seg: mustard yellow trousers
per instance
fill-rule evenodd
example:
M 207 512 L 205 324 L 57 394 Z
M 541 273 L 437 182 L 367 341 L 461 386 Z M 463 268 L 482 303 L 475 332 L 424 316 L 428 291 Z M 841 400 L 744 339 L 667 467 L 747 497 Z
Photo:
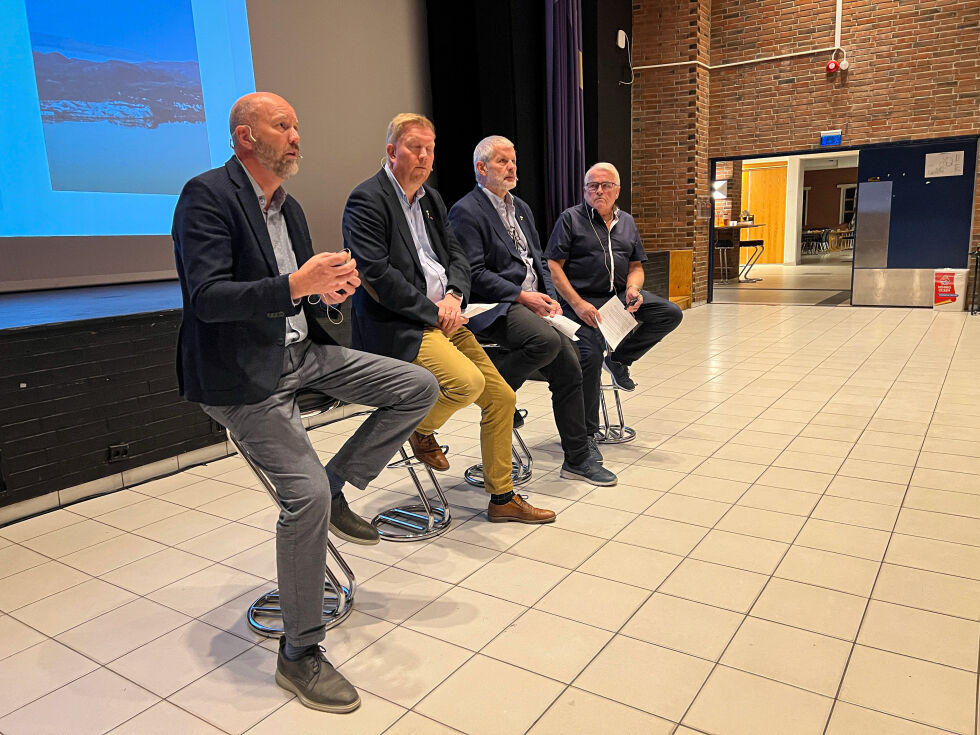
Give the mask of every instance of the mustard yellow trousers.
M 429 328 L 425 330 L 415 364 L 429 370 L 436 378 L 440 387 L 440 394 L 435 404 L 417 427 L 419 433 L 428 435 L 439 429 L 457 410 L 474 403 L 482 409 L 481 426 L 481 449 L 485 487 L 488 493 L 499 494 L 513 490 L 511 458 L 513 419 L 517 395 L 506 383 L 470 330 L 461 327 L 448 337 L 439 328 Z

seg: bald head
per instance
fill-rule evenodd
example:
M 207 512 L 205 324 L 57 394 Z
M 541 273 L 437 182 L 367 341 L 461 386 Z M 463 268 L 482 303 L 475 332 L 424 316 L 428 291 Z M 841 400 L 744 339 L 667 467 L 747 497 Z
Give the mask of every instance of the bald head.
M 285 99 L 273 93 L 265 92 L 255 92 L 243 96 L 234 103 L 229 116 L 229 129 L 233 144 L 237 150 L 236 131 L 239 126 L 247 126 L 254 131 L 261 112 L 277 106 L 283 106 L 292 109 Z
M 237 156 L 253 175 L 258 179 L 256 167 L 266 170 L 276 179 L 285 180 L 297 172 L 299 165 L 299 135 L 296 114 L 291 105 L 281 96 L 267 92 L 256 92 L 241 97 L 233 106 L 229 116 L 231 142 Z

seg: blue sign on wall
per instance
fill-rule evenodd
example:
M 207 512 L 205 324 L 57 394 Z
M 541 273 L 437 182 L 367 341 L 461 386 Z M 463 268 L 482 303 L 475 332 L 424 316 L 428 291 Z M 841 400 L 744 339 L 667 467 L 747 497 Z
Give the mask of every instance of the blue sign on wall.
M 842 130 L 821 131 L 820 143 L 820 147 L 835 146 L 841 145 L 842 139 Z

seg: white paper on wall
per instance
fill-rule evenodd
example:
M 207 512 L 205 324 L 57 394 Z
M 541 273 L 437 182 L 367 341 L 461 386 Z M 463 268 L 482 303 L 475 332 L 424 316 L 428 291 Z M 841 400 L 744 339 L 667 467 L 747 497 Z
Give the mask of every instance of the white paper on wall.
M 931 153 L 925 155 L 925 178 L 933 178 L 964 175 L 964 151 L 950 151 L 952 152 Z

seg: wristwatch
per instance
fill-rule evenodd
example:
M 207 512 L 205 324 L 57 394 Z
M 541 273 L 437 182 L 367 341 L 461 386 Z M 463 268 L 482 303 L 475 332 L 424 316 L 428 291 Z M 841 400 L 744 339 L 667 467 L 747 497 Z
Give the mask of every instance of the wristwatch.
M 463 300 L 463 296 L 462 292 L 458 289 L 454 287 L 449 287 L 446 291 L 446 295 L 451 295 L 455 297 L 461 301 Z

